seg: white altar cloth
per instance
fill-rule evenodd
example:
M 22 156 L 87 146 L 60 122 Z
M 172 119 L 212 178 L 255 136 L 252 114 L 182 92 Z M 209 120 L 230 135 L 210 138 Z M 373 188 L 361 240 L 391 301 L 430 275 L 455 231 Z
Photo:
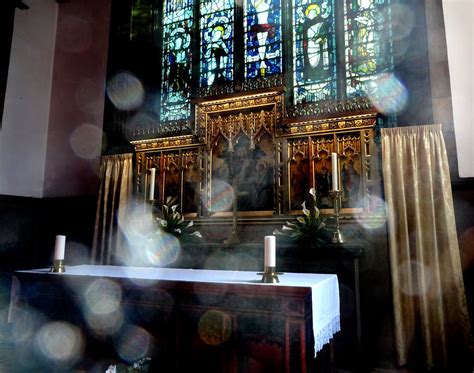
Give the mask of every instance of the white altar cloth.
M 263 286 L 282 286 L 305 287 L 311 288 L 312 302 L 312 321 L 315 345 L 315 354 L 321 350 L 325 344 L 329 342 L 333 335 L 340 330 L 340 306 L 338 280 L 336 275 L 328 274 L 286 273 L 279 275 L 280 282 L 276 284 L 267 284 L 259 282 L 262 276 L 255 272 L 244 271 L 208 270 L 144 267 L 109 266 L 101 265 L 80 265 L 76 266 L 66 266 L 66 273 L 51 273 L 49 269 L 41 269 L 16 272 L 35 273 L 42 273 L 55 276 L 87 276 L 136 279 L 141 280 L 174 281 L 214 283 L 227 283 L 251 285 L 256 287 Z

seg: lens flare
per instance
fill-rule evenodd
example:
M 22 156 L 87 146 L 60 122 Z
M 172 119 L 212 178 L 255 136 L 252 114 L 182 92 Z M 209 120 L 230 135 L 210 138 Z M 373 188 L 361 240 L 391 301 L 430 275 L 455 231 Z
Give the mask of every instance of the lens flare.
M 82 355 L 84 344 L 82 334 L 78 328 L 65 322 L 51 322 L 42 326 L 37 333 L 35 339 L 37 348 L 44 357 L 58 364 L 70 364 L 78 360 Z
M 99 315 L 108 315 L 117 311 L 120 305 L 122 294 L 120 286 L 110 280 L 104 279 L 98 279 L 89 286 L 85 293 L 85 304 L 87 308 L 91 313 Z
M 127 239 L 129 247 L 133 247 L 133 251 L 125 247 L 117 249 L 117 259 L 122 265 L 129 266 L 142 266 L 146 265 L 146 254 L 142 248 L 146 246 L 150 237 L 151 237 L 156 233 L 157 225 L 152 215 L 151 211 L 144 211 L 138 207 L 128 211 L 120 217 L 117 223 Z M 130 205 L 139 205 L 133 203 Z
M 373 83 L 375 85 L 369 90 L 368 95 L 373 105 L 383 114 L 395 114 L 401 112 L 406 106 L 408 99 L 408 92 L 404 85 L 396 77 L 391 74 L 380 74 Z
M 145 91 L 142 83 L 136 76 L 129 72 L 123 72 L 116 75 L 109 80 L 106 91 L 111 102 L 120 110 L 135 110 L 143 104 L 145 97 Z
M 91 124 L 86 123 L 80 126 L 74 130 L 69 139 L 70 145 L 73 151 L 79 158 L 86 159 L 93 159 L 99 156 L 101 151 L 102 141 L 102 136 L 103 132 L 98 128 Z
M 372 196 L 370 200 L 370 207 L 371 211 L 370 215 L 356 215 L 355 217 L 357 221 L 364 229 L 369 230 L 373 230 L 382 227 L 386 222 L 386 216 L 387 206 L 385 202 L 380 198 Z M 362 199 L 357 205 L 357 207 L 364 208 L 364 202 Z
M 205 312 L 202 316 L 199 321 L 198 327 L 198 331 L 201 338 L 206 344 L 215 346 L 220 345 L 226 342 L 230 337 L 232 329 L 232 325 L 231 318 L 225 313 L 221 311 L 215 310 L 210 310 Z
M 152 350 L 153 344 L 153 336 L 144 329 L 140 327 L 132 325 L 127 325 L 115 342 L 116 351 L 123 360 L 130 362 L 138 360 L 146 356 Z
M 147 265 L 163 267 L 161 266 L 166 266 L 174 262 L 179 256 L 181 249 L 179 240 L 174 236 L 165 232 L 158 231 L 146 241 L 144 248 L 145 259 Z
M 112 335 L 116 333 L 122 326 L 124 322 L 124 318 L 123 313 L 120 309 L 116 310 L 116 311 L 104 314 L 100 314 L 94 313 L 88 310 L 84 313 L 86 321 L 95 334 L 100 335 Z
M 231 185 L 224 181 L 219 179 L 215 179 L 212 181 L 211 196 L 211 206 L 210 210 L 213 212 L 219 212 L 228 211 L 232 206 L 234 195 L 234 191 Z

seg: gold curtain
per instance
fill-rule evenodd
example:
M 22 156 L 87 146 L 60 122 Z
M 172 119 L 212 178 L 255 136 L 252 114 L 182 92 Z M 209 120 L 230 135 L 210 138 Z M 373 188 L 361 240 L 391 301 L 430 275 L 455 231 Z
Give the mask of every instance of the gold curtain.
M 387 208 L 389 247 L 394 310 L 394 323 L 396 358 L 399 365 L 421 364 L 423 369 L 442 368 L 462 364 L 461 359 L 467 360 L 470 329 L 457 236 L 448 161 L 440 124 L 422 126 L 381 129 L 384 185 Z
M 132 159 L 134 154 L 119 154 L 101 157 L 101 162 L 99 179 L 100 183 L 95 226 L 91 261 L 95 264 L 118 264 L 117 258 L 121 256 L 126 249 L 127 242 L 117 222 L 124 221 L 127 208 L 127 204 L 130 202 L 132 190 L 133 166 Z

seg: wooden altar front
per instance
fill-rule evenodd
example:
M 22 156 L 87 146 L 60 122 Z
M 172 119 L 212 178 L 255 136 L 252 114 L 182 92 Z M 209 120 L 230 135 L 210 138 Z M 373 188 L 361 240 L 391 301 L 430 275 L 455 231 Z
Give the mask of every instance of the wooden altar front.
M 14 277 L 9 321 L 18 329 L 27 318 L 24 313 L 42 314 L 48 318 L 36 328 L 41 329 L 49 322 L 66 322 L 80 327 L 84 337 L 84 353 L 75 363 L 85 368 L 94 361 L 115 361 L 126 358 L 152 356 L 153 371 L 178 372 L 200 371 L 213 372 L 307 372 L 328 370 L 327 349 L 319 351 L 315 360 L 315 347 L 325 343 L 339 328 L 339 293 L 337 277 L 333 275 L 288 273 L 281 275 L 279 284 L 262 284 L 257 272 L 183 270 L 179 269 L 141 268 L 85 265 L 66 267 L 66 273 L 57 274 L 44 270 L 16 271 Z M 119 329 L 107 331 L 105 325 L 97 325 L 90 316 L 91 308 L 109 320 L 113 320 L 118 309 L 124 315 Z M 43 356 L 35 368 L 54 365 L 59 368 L 68 361 L 50 361 Z M 130 328 L 142 328 L 147 332 L 133 337 L 123 337 Z M 126 345 L 126 355 L 119 344 L 125 339 L 130 339 Z M 94 295 L 98 296 L 92 306 L 89 298 Z M 27 348 L 28 344 L 20 342 L 18 348 Z M 42 357 L 32 353 L 32 359 Z

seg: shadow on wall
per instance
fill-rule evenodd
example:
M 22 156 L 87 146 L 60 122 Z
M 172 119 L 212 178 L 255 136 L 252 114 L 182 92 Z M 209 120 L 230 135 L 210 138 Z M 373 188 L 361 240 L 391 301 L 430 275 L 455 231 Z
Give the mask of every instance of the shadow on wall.
M 74 264 L 87 263 L 89 259 L 93 236 L 96 204 L 97 196 L 40 199 L 6 196 L 0 196 L 0 272 L 11 272 L 18 269 L 25 269 L 45 267 L 51 264 L 54 248 L 55 236 L 59 234 L 67 236 L 66 247 L 66 264 Z

